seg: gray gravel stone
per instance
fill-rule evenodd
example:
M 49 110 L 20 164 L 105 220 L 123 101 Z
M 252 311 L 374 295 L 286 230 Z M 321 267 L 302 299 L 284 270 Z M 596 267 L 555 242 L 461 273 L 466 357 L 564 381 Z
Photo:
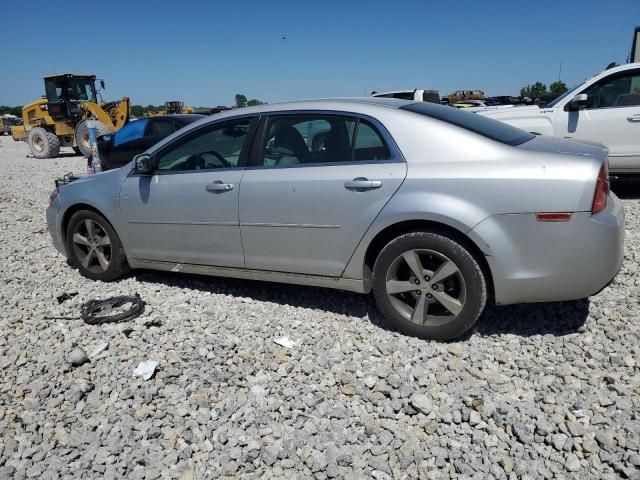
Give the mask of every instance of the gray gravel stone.
M 69 353 L 68 358 L 71 365 L 76 366 L 80 366 L 87 362 L 88 360 L 87 354 L 85 352 L 82 348 L 76 347 Z
M 111 283 L 97 283 L 81 277 L 52 246 L 42 215 L 55 177 L 67 171 L 83 171 L 87 162 L 63 148 L 66 156 L 41 162 L 26 158 L 27 145 L 3 136 L 0 141 L 0 264 L 0 478 L 169 478 L 191 480 L 198 478 L 477 478 L 637 478 L 640 459 L 640 416 L 637 339 L 640 333 L 640 186 L 635 185 L 623 201 L 626 212 L 626 246 L 623 266 L 613 284 L 587 301 L 521 305 L 489 308 L 474 333 L 461 341 L 443 344 L 405 337 L 387 329 L 367 296 L 322 289 L 144 271 Z M 87 299 L 137 293 L 148 303 L 144 315 L 125 324 L 87 325 L 79 320 L 44 320 L 48 317 L 75 317 Z M 158 374 L 147 382 L 130 374 L 142 359 L 159 363 Z M 78 346 L 92 354 L 80 369 L 70 367 L 68 353 Z M 273 342 L 282 337 L 293 339 L 296 347 L 286 350 Z M 59 305 L 55 297 L 64 291 L 79 294 Z
M 428 415 L 433 408 L 433 403 L 431 399 L 427 395 L 421 394 L 416 394 L 412 396 L 410 401 L 412 406 L 419 412 Z

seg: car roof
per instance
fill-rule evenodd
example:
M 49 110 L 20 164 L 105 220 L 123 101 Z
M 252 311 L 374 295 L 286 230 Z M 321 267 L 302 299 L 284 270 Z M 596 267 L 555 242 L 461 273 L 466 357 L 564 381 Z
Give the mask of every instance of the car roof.
M 188 122 L 188 123 L 196 121 L 206 117 L 206 115 L 201 114 L 197 114 L 169 114 L 151 117 L 148 119 L 155 119 L 168 118 Z
M 408 104 L 415 103 L 415 100 L 405 100 L 383 97 L 344 97 L 340 98 L 326 98 L 294 101 L 261 105 L 249 107 L 237 108 L 213 114 L 211 118 L 231 117 L 246 114 L 275 112 L 283 110 L 334 110 L 343 108 L 347 111 L 354 109 L 356 112 L 360 107 L 367 106 L 385 107 L 397 109 Z

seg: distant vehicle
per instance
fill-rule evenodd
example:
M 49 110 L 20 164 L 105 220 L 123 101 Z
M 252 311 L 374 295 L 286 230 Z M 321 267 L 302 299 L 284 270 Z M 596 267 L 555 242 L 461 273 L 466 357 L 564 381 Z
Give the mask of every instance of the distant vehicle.
M 165 115 L 131 121 L 118 131 L 98 137 L 97 142 L 103 170 L 118 168 L 131 161 L 134 156 L 143 152 L 155 144 L 183 127 L 205 117 L 203 115 L 191 114 L 183 115 Z
M 166 101 L 165 104 L 164 110 L 156 112 L 150 112 L 148 115 L 149 117 L 154 116 L 158 116 L 174 114 L 190 114 L 195 112 L 194 108 L 189 106 L 185 106 L 183 101 L 173 100 L 171 101 Z
M 482 100 L 465 100 L 457 102 L 452 105 L 457 108 L 467 108 L 480 107 L 487 106 L 487 104 Z
M 620 174 L 640 174 L 640 63 L 633 63 L 611 68 L 604 71 L 564 94 L 544 107 L 532 106 L 521 106 L 503 109 L 491 107 L 478 109 L 477 113 L 499 120 L 533 133 L 561 138 L 570 138 L 589 143 L 596 143 L 606 146 L 609 150 L 610 172 Z
M 232 109 L 229 107 L 219 105 L 215 107 L 212 107 L 207 113 L 212 115 L 213 114 L 214 114 L 230 110 Z
M 384 92 L 372 92 L 371 96 L 382 98 L 393 98 L 407 100 L 422 101 L 432 103 L 440 103 L 439 91 L 435 90 L 412 89 L 414 90 L 400 90 Z
M 19 124 L 20 118 L 13 116 L 0 116 L 0 135 L 11 135 L 11 127 Z
M 485 93 L 481 90 L 457 90 L 442 98 L 442 103 L 448 104 L 452 104 L 464 100 L 481 100 L 485 98 Z
M 120 100 L 108 102 L 99 101 L 95 75 L 65 73 L 45 76 L 44 83 L 46 95 L 22 107 L 23 125 L 11 127 L 14 140 L 27 142 L 33 156 L 38 159 L 58 157 L 61 147 L 72 147 L 76 153 L 84 155 L 88 157 L 91 153 L 87 120 L 95 118 L 97 131 L 101 134 L 112 132 L 122 127 L 129 121 L 130 109 L 130 97 L 124 97 Z M 99 80 L 100 89 L 105 89 L 104 80 Z
M 237 109 L 208 117 L 156 144 L 125 167 L 61 184 L 51 193 L 46 222 L 55 248 L 69 258 L 83 276 L 104 282 L 122 277 L 133 267 L 337 288 L 373 295 L 390 324 L 406 334 L 440 340 L 456 338 L 474 325 L 489 301 L 501 304 L 579 299 L 597 293 L 615 277 L 624 257 L 624 213 L 621 201 L 609 191 L 604 148 L 538 136 L 482 116 L 431 103 L 372 98 L 306 101 Z
M 491 96 L 493 97 L 488 97 L 484 99 L 484 103 L 488 106 L 507 105 L 518 105 L 526 103 L 526 99 L 522 97 L 506 96 Z

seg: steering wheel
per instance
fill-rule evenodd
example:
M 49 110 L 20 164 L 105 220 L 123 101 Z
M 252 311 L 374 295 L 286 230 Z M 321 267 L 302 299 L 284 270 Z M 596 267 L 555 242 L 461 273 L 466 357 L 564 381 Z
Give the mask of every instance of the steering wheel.
M 208 150 L 210 151 L 205 151 L 198 154 L 196 156 L 200 159 L 202 166 L 201 168 L 206 168 L 207 162 L 204 158 L 203 156 L 207 154 L 213 155 L 215 157 L 221 162 L 223 167 L 231 167 L 232 165 L 221 154 L 214 150 Z

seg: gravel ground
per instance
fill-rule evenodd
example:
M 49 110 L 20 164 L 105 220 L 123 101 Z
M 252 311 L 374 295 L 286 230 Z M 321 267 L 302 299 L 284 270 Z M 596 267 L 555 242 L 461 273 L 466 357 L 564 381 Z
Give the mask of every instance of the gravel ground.
M 484 316 L 475 332 L 458 343 L 441 344 L 408 338 L 387 329 L 369 297 L 330 290 L 153 272 L 136 272 L 125 280 L 105 285 L 84 279 L 53 249 L 44 221 L 44 210 L 54 177 L 69 170 L 82 171 L 85 160 L 73 156 L 43 161 L 26 158 L 27 146 L 2 136 L 0 146 L 0 337 L 0 478 L 214 478 L 218 477 L 345 478 L 640 478 L 640 318 L 638 265 L 640 258 L 640 184 L 622 185 L 627 218 L 627 247 L 624 265 L 614 284 L 588 301 L 493 308 Z M 149 303 L 143 316 L 126 324 L 90 326 L 79 320 L 46 320 L 46 316 L 76 316 L 82 303 L 92 298 L 137 292 Z M 133 375 L 134 368 L 145 359 L 159 362 L 155 376 L 147 381 Z M 76 346 L 86 350 L 90 361 L 74 368 L 67 357 Z M 78 292 L 78 296 L 59 305 L 55 297 L 64 292 Z M 296 345 L 285 349 L 273 341 L 287 335 Z

